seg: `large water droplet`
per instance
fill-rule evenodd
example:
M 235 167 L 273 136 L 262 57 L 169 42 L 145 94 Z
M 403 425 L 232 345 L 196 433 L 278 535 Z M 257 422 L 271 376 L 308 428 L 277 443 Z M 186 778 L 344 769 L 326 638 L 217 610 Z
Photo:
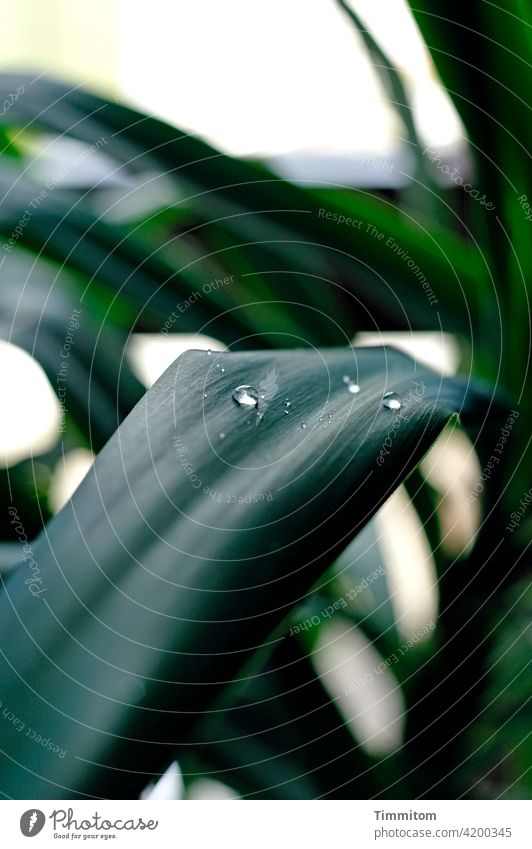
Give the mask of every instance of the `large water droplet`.
M 385 408 L 392 410 L 400 410 L 402 406 L 403 401 L 401 395 L 395 392 L 387 392 L 383 397 L 382 403 Z
M 360 387 L 356 382 L 349 380 L 350 381 L 346 383 L 346 387 L 348 391 L 352 394 L 358 394 L 360 391 Z
M 240 406 L 247 407 L 257 407 L 259 400 L 259 396 L 257 391 L 253 386 L 247 385 L 239 385 L 234 391 L 232 395 L 233 400 Z

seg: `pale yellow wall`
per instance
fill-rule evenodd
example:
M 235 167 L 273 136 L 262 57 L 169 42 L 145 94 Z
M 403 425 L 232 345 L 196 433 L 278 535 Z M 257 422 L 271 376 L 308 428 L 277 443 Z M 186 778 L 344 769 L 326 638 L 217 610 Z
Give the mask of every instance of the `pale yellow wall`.
M 93 0 L 89 3 L 78 0 L 26 0 L 26 2 L 3 4 L 1 14 L 0 67 L 8 72 L 12 68 L 41 72 L 45 70 L 62 78 L 86 82 L 90 87 L 115 94 L 117 75 L 117 17 L 115 0 Z

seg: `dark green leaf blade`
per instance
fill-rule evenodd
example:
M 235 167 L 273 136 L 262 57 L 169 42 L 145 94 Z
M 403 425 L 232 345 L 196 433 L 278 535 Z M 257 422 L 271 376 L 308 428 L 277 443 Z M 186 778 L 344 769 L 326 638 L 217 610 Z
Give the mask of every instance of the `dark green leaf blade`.
M 413 468 L 455 411 L 478 407 L 479 398 L 471 387 L 466 395 L 399 352 L 385 347 L 209 355 L 205 352 L 189 352 L 178 359 L 145 396 L 103 450 L 82 485 L 32 548 L 39 575 L 30 574 L 26 563 L 8 577 L 0 603 L 2 701 L 8 710 L 67 754 L 54 755 L 5 722 L 0 784 L 14 797 L 50 798 L 134 795 L 175 756 L 175 746 L 186 745 L 195 724 L 296 605 L 351 538 Z M 258 386 L 264 417 L 234 404 L 232 390 L 243 383 Z M 383 408 L 381 399 L 386 391 L 397 391 L 405 399 L 398 427 L 399 412 Z M 342 378 L 347 374 L 358 380 L 360 394 L 349 394 Z M 386 456 L 379 453 L 389 438 L 393 444 Z M 27 576 L 42 579 L 29 586 Z

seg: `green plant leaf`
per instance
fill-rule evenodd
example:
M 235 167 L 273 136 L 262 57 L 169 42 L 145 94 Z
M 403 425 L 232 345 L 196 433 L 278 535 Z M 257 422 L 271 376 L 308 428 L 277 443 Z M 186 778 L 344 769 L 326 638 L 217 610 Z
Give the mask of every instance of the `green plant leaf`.
M 33 261 L 27 252 L 18 250 L 7 255 L 2 265 L 4 280 L 2 303 L 0 307 L 0 337 L 26 350 L 42 366 L 61 402 L 65 421 L 71 417 L 81 432 L 88 435 L 92 449 L 96 451 L 102 447 L 144 393 L 144 387 L 134 375 L 124 354 L 128 337 L 124 330 L 102 316 L 95 317 L 88 302 L 77 296 L 75 282 L 66 270 L 56 271 L 52 265 L 41 260 Z
M 396 112 L 403 124 L 409 149 L 415 159 L 416 171 L 408 185 L 400 193 L 401 205 L 419 213 L 428 220 L 436 222 L 446 219 L 445 208 L 438 198 L 440 194 L 434 181 L 432 173 L 422 152 L 413 112 L 413 108 L 409 100 L 401 71 L 394 64 L 373 35 L 366 27 L 351 4 L 345 0 L 336 0 L 338 5 L 356 28 L 365 46 L 374 68 L 381 80 L 387 97 L 387 101 Z
M 396 771 L 390 763 L 378 774 L 371 770 L 372 760 L 353 738 L 317 676 L 308 657 L 295 637 L 288 636 L 279 641 L 272 655 L 254 677 L 235 688 L 234 700 L 228 699 L 229 709 L 207 719 L 198 729 L 198 741 L 202 745 L 192 750 L 191 769 L 210 764 L 210 769 L 202 768 L 213 777 L 226 782 L 248 798 L 312 799 L 321 798 L 363 798 L 377 793 Z M 189 761 L 188 754 L 179 760 L 183 769 L 187 771 Z M 194 762 L 198 757 L 201 761 L 195 766 Z
M 245 278 L 251 296 L 256 281 L 260 281 L 259 294 L 266 286 L 274 300 L 286 300 L 287 289 L 294 299 L 315 307 L 310 320 L 302 312 L 297 318 L 317 344 L 341 344 L 358 329 L 373 327 L 375 316 L 383 329 L 420 327 L 437 329 L 449 320 L 466 334 L 470 329 L 471 292 L 483 296 L 490 277 L 482 257 L 464 240 L 448 230 L 429 228 L 397 209 L 389 202 L 362 192 L 333 189 L 323 193 L 306 190 L 278 178 L 261 165 L 223 155 L 204 142 L 148 116 L 72 87 L 42 78 L 30 87 L 27 78 L 0 74 L 0 96 L 24 80 L 27 84 L 26 94 L 15 103 L 5 120 L 12 126 L 23 125 L 34 131 L 62 133 L 87 145 L 105 138 L 105 154 L 116 160 L 119 171 L 135 176 L 162 172 L 176 184 L 176 221 L 181 219 L 183 207 L 198 224 L 192 230 L 201 243 L 225 251 L 232 244 L 224 264 L 239 256 L 256 274 Z M 69 210 L 65 220 L 85 236 L 71 257 L 72 244 L 67 245 L 70 227 L 62 226 L 60 236 L 64 246 L 55 239 L 48 248 L 65 254 L 80 267 L 97 259 L 98 276 L 114 281 L 124 278 L 124 262 L 139 261 L 140 246 L 134 232 L 115 234 L 86 217 L 76 225 L 76 209 Z M 426 297 L 410 266 L 403 258 L 410 255 L 437 295 L 438 310 Z M 143 255 L 141 269 L 135 273 L 135 283 L 140 287 L 151 265 Z M 178 267 L 185 280 L 193 274 L 194 263 L 180 261 Z M 14 227 L 20 216 L 20 204 L 8 223 Z M 160 285 L 169 275 L 154 266 Z M 347 219 L 363 222 L 362 230 L 344 223 Z M 397 247 L 397 251 L 376 238 L 376 232 Z M 145 285 L 140 298 L 154 294 Z M 102 250 L 110 256 L 102 266 Z M 90 246 L 97 235 L 102 245 Z M 157 249 L 167 240 L 159 238 Z M 322 220 L 329 212 L 332 219 Z
M 67 754 L 55 756 L 5 721 L 0 783 L 13 796 L 54 798 L 135 794 L 175 756 L 175 747 L 190 741 L 194 726 L 231 682 L 283 622 L 350 539 L 413 468 L 452 415 L 483 417 L 490 402 L 470 386 L 465 393 L 460 383 L 446 382 L 393 348 L 364 348 L 219 354 L 189 352 L 178 359 L 143 398 L 98 457 L 81 486 L 32 547 L 38 575 L 24 563 L 8 577 L 0 603 L 2 699 L 8 710 L 41 735 L 45 734 Z M 259 412 L 236 405 L 231 392 L 240 384 L 258 385 L 275 369 L 278 395 L 261 399 Z M 403 395 L 400 425 L 397 412 L 383 407 L 382 397 L 389 390 Z M 350 395 L 342 378 L 355 375 L 362 390 Z M 383 465 L 376 462 L 391 432 L 396 435 Z M 416 400 L 414 386 L 424 388 Z

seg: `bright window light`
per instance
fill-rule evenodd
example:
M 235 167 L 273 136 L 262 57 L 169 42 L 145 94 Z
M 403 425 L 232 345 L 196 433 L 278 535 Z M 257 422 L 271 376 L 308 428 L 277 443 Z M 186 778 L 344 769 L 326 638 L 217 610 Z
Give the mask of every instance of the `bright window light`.
M 393 108 L 385 101 L 385 94 L 362 41 L 346 17 L 331 0 L 273 0 L 259 8 L 246 0 L 197 0 L 193 3 L 175 3 L 169 0 L 152 0 L 148 16 L 144 4 L 118 0 L 120 82 L 124 93 L 142 108 L 210 140 L 214 145 L 236 155 L 275 155 L 309 148 L 322 155 L 336 151 L 368 151 L 385 155 L 400 146 L 404 132 Z M 412 97 L 419 107 L 418 123 L 428 144 L 454 144 L 464 134 L 453 106 L 437 81 L 432 64 L 405 0 L 357 0 L 353 5 L 396 65 L 403 71 Z
M 438 611 L 439 596 L 437 586 L 437 575 L 433 556 L 424 529 L 404 487 L 400 486 L 385 503 L 376 515 L 379 542 L 386 568 L 386 576 L 399 633 L 407 638 L 431 625 L 435 625 Z M 424 634 L 429 635 L 432 631 L 426 630 Z
M 159 334 L 139 334 L 131 335 L 127 350 L 127 357 L 137 377 L 149 388 L 160 377 L 179 355 L 190 349 L 203 350 L 222 351 L 226 350 L 225 346 L 217 340 L 206 335 L 177 333 L 165 335 Z
M 58 512 L 71 497 L 87 473 L 94 460 L 94 455 L 88 449 L 78 448 L 67 452 L 56 465 L 53 475 L 48 496 L 50 506 L 54 513 Z
M 353 342 L 356 346 L 390 345 L 398 348 L 413 357 L 418 363 L 428 366 L 441 375 L 453 375 L 457 373 L 460 357 L 460 350 L 456 339 L 450 334 L 433 331 L 426 332 L 418 331 L 411 332 L 405 331 L 394 331 L 390 332 L 362 332 L 357 334 Z
M 49 381 L 40 365 L 23 349 L 0 339 L 0 392 L 2 400 L 2 415 L 0 419 L 0 467 L 10 466 L 28 457 L 39 455 L 52 448 L 57 443 L 60 421 L 60 406 Z
M 420 469 L 426 479 L 439 495 L 438 513 L 443 547 L 452 556 L 466 555 L 472 548 L 481 523 L 481 501 L 475 488 L 480 482 L 482 472 L 475 449 L 466 434 L 455 426 L 448 426 L 438 438 L 421 462 Z
M 152 801 L 159 801 L 178 800 L 183 798 L 184 792 L 184 787 L 182 775 L 178 762 L 173 762 L 164 774 L 156 781 L 150 783 L 146 788 L 141 795 L 141 799 Z
M 240 798 L 231 787 L 217 780 L 209 778 L 202 778 L 195 781 L 190 785 L 187 798 L 190 800 L 235 800 Z
M 321 627 L 312 660 L 323 685 L 355 737 L 370 754 L 380 755 L 388 753 L 400 746 L 403 740 L 405 711 L 404 699 L 397 681 L 388 666 L 381 672 L 383 658 L 361 632 L 347 620 L 341 620 L 337 617 L 335 621 L 330 621 Z

